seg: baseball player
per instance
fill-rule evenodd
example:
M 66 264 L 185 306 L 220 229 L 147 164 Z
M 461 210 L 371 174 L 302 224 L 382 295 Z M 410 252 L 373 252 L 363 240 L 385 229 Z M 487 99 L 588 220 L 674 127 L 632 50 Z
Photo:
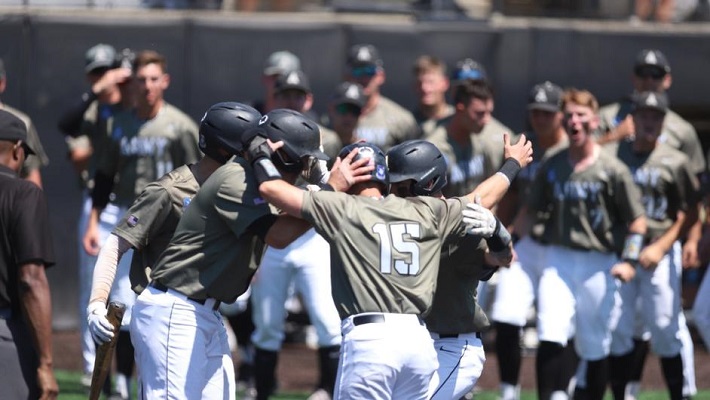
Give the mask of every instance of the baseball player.
M 283 248 L 307 229 L 307 225 L 292 218 L 279 218 L 271 213 L 269 206 L 258 194 L 253 170 L 243 158 L 236 157 L 217 170 L 204 183 L 183 214 L 167 247 L 152 267 L 150 284 L 138 297 L 134 306 L 130 329 L 135 348 L 136 363 L 140 366 L 141 398 L 206 398 L 235 399 L 234 367 L 225 329 L 217 309 L 220 302 L 232 302 L 245 291 L 256 268 L 255 253 L 261 241 L 278 248 Z M 320 136 L 316 125 L 301 114 L 290 110 L 276 109 L 261 118 L 259 126 L 275 138 L 286 141 L 286 146 L 274 156 L 276 168 L 292 183 L 311 162 L 303 163 L 305 157 L 326 157 L 319 149 Z
M 135 106 L 115 112 L 106 124 L 109 130 L 108 139 L 97 158 L 99 162 L 96 170 L 92 195 L 92 208 L 83 242 L 85 250 L 89 255 L 97 255 L 100 248 L 127 209 L 146 186 L 172 170 L 178 165 L 197 162 L 200 156 L 197 137 L 197 126 L 191 118 L 164 100 L 163 94 L 170 82 L 165 57 L 154 51 L 148 50 L 137 53 L 133 66 L 132 88 L 124 100 L 131 102 L 135 100 Z M 114 286 L 109 300 L 122 302 L 127 306 L 117 344 L 117 364 L 119 372 L 128 379 L 132 374 L 133 360 L 128 327 L 131 316 L 131 306 L 135 300 L 135 294 L 131 288 L 129 273 L 131 256 L 118 265 Z
M 558 278 L 552 287 L 539 287 L 538 332 L 540 340 L 537 357 L 538 373 L 561 377 L 564 353 L 559 350 L 567 345 L 572 333 L 576 332 L 574 344 L 579 357 L 587 362 L 585 398 L 602 400 L 608 379 L 608 361 L 613 323 L 612 314 L 618 289 L 618 280 L 629 281 L 634 275 L 634 264 L 638 262 L 640 250 L 638 243 L 646 231 L 643 209 L 639 193 L 626 166 L 615 158 L 603 152 L 592 136 L 598 125 L 596 114 L 599 105 L 589 91 L 570 89 L 563 96 L 564 123 L 570 146 L 547 159 L 540 167 L 528 195 L 528 220 L 533 220 L 541 213 L 547 215 L 541 239 L 549 243 L 545 264 Z M 565 397 L 567 382 L 562 382 L 548 398 Z
M 150 269 L 167 245 L 183 212 L 201 185 L 215 170 L 241 151 L 240 135 L 247 129 L 257 124 L 261 114 L 251 107 L 239 103 L 226 102 L 213 105 L 201 119 L 199 147 L 206 156 L 196 163 L 182 166 L 148 185 L 132 205 L 106 241 L 99 254 L 94 274 L 90 300 L 87 308 L 88 328 L 97 343 L 108 342 L 113 336 L 113 328 L 106 317 L 107 311 L 106 306 L 119 262 L 125 252 L 132 248 L 134 252 L 129 275 L 133 290 L 139 295 L 147 286 Z M 116 386 L 127 388 L 126 393 L 120 393 L 124 397 L 130 397 L 130 384 Z
M 561 283 L 555 276 L 554 270 L 548 270 L 545 261 L 545 247 L 540 238 L 544 227 L 542 223 L 536 223 L 530 232 L 514 231 L 515 236 L 519 238 L 515 246 L 517 257 L 510 267 L 499 271 L 495 295 L 491 311 L 491 318 L 495 323 L 496 338 L 495 342 L 500 378 L 500 396 L 502 400 L 518 400 L 520 395 L 519 377 L 521 362 L 520 336 L 522 328 L 526 325 L 529 311 L 537 297 L 540 288 L 547 288 L 556 283 Z M 562 122 L 563 116 L 561 108 L 563 90 L 555 84 L 548 81 L 536 85 L 531 89 L 528 99 L 528 119 L 531 129 L 525 136 L 533 143 L 534 161 L 523 169 L 498 207 L 498 215 L 518 216 L 523 219 L 526 214 L 525 201 L 529 188 L 541 163 L 568 145 L 568 140 Z M 547 398 L 559 387 L 570 380 L 576 367 L 576 357 L 573 346 L 567 345 L 557 349 L 567 354 L 562 358 L 567 364 L 563 370 L 568 374 L 559 378 L 551 375 L 544 374 L 540 371 L 536 374 L 539 398 Z M 555 383 L 559 379 L 559 384 Z
M 696 328 L 702 339 L 705 345 L 706 349 L 710 349 L 710 274 L 706 270 L 705 275 L 697 292 L 692 311 Z M 710 219 L 707 217 L 709 210 L 706 204 L 706 219 L 704 225 L 704 230 L 702 238 L 699 244 L 700 259 L 706 266 L 710 261 Z M 706 203 L 708 200 L 706 193 Z
M 344 80 L 360 84 L 364 90 L 367 100 L 355 131 L 357 138 L 376 145 L 385 151 L 392 146 L 407 140 L 418 138 L 422 135 L 414 117 L 409 111 L 381 93 L 381 86 L 385 83 L 386 77 L 383 61 L 375 47 L 370 44 L 356 44 L 349 49 L 346 62 L 347 68 Z
M 323 137 L 323 146 L 326 154 L 338 154 L 341 149 L 346 145 L 352 144 L 357 140 L 355 131 L 364 106 L 366 103 L 366 98 L 361 85 L 351 82 L 342 82 L 336 88 L 328 104 L 328 113 L 330 125 L 336 135 L 335 137 Z M 331 163 L 335 160 L 331 158 Z
M 341 151 L 342 164 L 356 166 L 365 160 L 369 165 L 355 169 L 358 175 L 348 194 L 325 191 L 304 192 L 284 181 L 271 162 L 274 149 L 278 152 L 279 142 L 273 148 L 266 133 L 256 130 L 245 146 L 256 173 L 260 194 L 276 207 L 293 216 L 306 218 L 330 245 L 332 294 L 342 322 L 342 345 L 334 398 L 425 399 L 428 394 L 428 386 L 436 368 L 436 353 L 421 317 L 431 306 L 442 245 L 446 238 L 464 235 L 469 228 L 483 226 L 482 221 L 473 212 L 465 222 L 462 214 L 475 195 L 446 200 L 423 197 L 404 199 L 393 196 L 382 197 L 387 187 L 388 177 L 384 154 L 376 146 L 366 143 L 357 143 Z M 501 173 L 479 188 L 482 198 L 499 200 L 520 166 L 517 160 L 509 160 Z M 506 141 L 506 148 L 518 151 L 521 158 L 529 162 L 531 148 L 523 140 L 514 147 Z
M 415 60 L 413 67 L 413 73 L 415 81 L 414 85 L 414 89 L 418 99 L 417 107 L 413 110 L 413 114 L 424 136 L 428 136 L 436 127 L 437 124 L 454 113 L 454 107 L 447 102 L 446 95 L 450 87 L 450 82 L 447 73 L 447 67 L 445 62 L 435 56 L 429 55 L 422 55 Z
M 680 326 L 686 322 L 680 317 L 682 313 L 680 292 L 681 278 L 681 248 L 679 239 L 687 210 L 696 206 L 698 183 L 687 156 L 681 152 L 658 141 L 668 109 L 668 101 L 665 94 L 660 92 L 637 92 L 632 113 L 635 131 L 633 142 L 620 141 L 611 149 L 616 156 L 628 166 L 642 195 L 648 227 L 639 258 L 640 266 L 635 278 L 621 288 L 621 306 L 618 324 L 612 335 L 611 386 L 615 399 L 624 399 L 633 355 L 633 340 L 637 303 L 641 304 L 640 310 L 642 323 L 651 331 L 651 347 L 660 358 L 662 369 L 671 399 L 683 400 L 683 362 L 681 356 Z
M 476 290 L 479 279 L 489 279 L 495 266 L 509 264 L 512 258 L 512 241 L 505 228 L 497 221 L 492 224 L 500 226 L 497 233 L 484 241 L 481 236 L 468 235 L 456 242 L 445 245 L 441 255 L 441 266 L 437 279 L 437 286 L 431 310 L 424 320 L 433 339 L 439 366 L 429 386 L 429 398 L 458 400 L 471 391 L 480 376 L 485 360 L 485 355 L 480 335 L 489 327 L 488 320 L 476 301 Z M 390 149 L 386 155 L 391 184 L 390 191 L 397 196 L 406 197 L 419 195 L 443 198 L 441 190 L 446 184 L 446 163 L 441 152 L 431 143 L 420 139 L 403 143 Z M 490 219 L 496 218 L 491 214 L 487 214 Z

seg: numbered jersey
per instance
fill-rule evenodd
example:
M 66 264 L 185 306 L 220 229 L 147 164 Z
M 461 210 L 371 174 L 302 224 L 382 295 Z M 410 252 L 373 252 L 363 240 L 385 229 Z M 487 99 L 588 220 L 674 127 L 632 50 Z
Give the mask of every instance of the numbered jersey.
M 305 193 L 302 214 L 330 244 L 332 293 L 341 318 L 364 312 L 423 314 L 431 307 L 440 262 L 442 243 L 450 236 L 464 236 L 465 230 L 462 221 L 462 211 L 468 201 L 465 197 L 446 200 L 424 197 L 404 199 L 392 195 L 379 199 L 323 191 Z
M 189 166 L 185 165 L 174 170 L 148 185 L 130 207 L 112 233 L 129 242 L 134 249 L 130 273 L 131 284 L 134 291 L 139 294 L 147 285 L 151 268 L 168 245 L 182 215 L 199 189 L 199 185 Z
M 359 118 L 355 133 L 357 139 L 361 139 L 376 145 L 386 152 L 390 147 L 408 140 L 416 139 L 421 136 L 419 128 L 412 114 L 408 111 L 390 99 L 380 95 L 376 108 Z
M 545 242 L 580 250 L 592 250 L 606 253 L 619 252 L 629 223 L 644 213 L 639 192 L 627 167 L 615 157 L 600 150 L 598 159 L 584 170 L 574 171 L 569 159 L 569 148 L 559 152 L 542 164 L 529 193 L 528 200 L 529 213 L 542 213 L 548 215 L 542 237 Z
M 114 177 L 115 204 L 122 206 L 130 206 L 146 185 L 156 180 L 181 165 L 197 162 L 200 156 L 197 139 L 198 127 L 189 117 L 173 106 L 165 104 L 154 118 L 147 121 L 139 119 L 133 110 L 118 111 L 108 122 L 109 137 L 103 153 L 99 159 L 98 170 L 107 176 Z
M 699 184 L 695 175 L 692 171 L 688 157 L 681 152 L 664 144 L 660 144 L 650 153 L 642 154 L 633 152 L 633 142 L 620 142 L 617 147 L 616 156 L 630 168 L 634 181 L 640 189 L 647 219 L 647 236 L 651 241 L 663 235 L 676 221 L 678 211 L 686 211 L 690 205 L 695 205 L 698 199 Z
M 248 228 L 255 221 L 271 213 L 269 206 L 259 195 L 258 186 L 251 172 L 251 167 L 242 158 L 235 158 L 216 170 L 202 186 L 185 211 L 170 242 L 153 269 L 151 278 L 190 297 L 203 298 L 210 297 L 225 302 L 232 302 L 245 291 L 257 266 L 255 256 L 262 242 Z

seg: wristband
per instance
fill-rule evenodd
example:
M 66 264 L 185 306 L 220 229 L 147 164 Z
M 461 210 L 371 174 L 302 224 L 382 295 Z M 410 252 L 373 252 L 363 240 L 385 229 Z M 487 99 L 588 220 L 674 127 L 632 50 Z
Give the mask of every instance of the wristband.
M 622 260 L 630 263 L 635 266 L 638 263 L 641 250 L 643 243 L 644 236 L 639 233 L 629 233 L 626 237 L 621 257 Z
M 493 252 L 500 252 L 504 250 L 509 246 L 512 241 L 512 238 L 510 234 L 500 221 L 496 217 L 496 226 L 495 230 L 493 234 L 490 238 L 486 239 L 489 249 Z
M 256 160 L 252 164 L 258 185 L 267 181 L 282 179 L 282 177 L 280 173 L 271 160 L 271 159 L 265 157 L 261 157 Z
M 512 182 L 517 175 L 520 170 L 521 170 L 521 166 L 519 162 L 515 158 L 509 157 L 505 161 L 501 167 L 496 173 L 501 175 L 507 179 L 508 183 Z

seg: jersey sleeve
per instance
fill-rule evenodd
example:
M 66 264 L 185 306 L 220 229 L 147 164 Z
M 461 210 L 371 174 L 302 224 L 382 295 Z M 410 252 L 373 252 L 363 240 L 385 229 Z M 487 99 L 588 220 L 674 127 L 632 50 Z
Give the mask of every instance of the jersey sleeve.
M 198 127 L 193 121 L 188 119 L 185 123 L 185 131 L 182 137 L 182 146 L 184 150 L 185 158 L 183 164 L 189 164 L 196 163 L 201 157 L 201 153 L 198 144 Z
M 444 239 L 454 236 L 460 237 L 464 236 L 466 230 L 463 222 L 463 215 L 462 213 L 465 207 L 469 202 L 468 197 L 462 196 L 464 197 L 457 197 L 445 200 L 444 201 L 438 200 L 434 203 L 438 206 L 434 210 L 436 214 L 436 218 L 440 222 L 438 226 L 440 236 Z
M 677 174 L 676 181 L 679 193 L 678 194 L 678 206 L 680 210 L 686 210 L 697 205 L 701 198 L 700 185 L 698 178 L 694 172 L 690 163 L 687 159 L 681 164 Z
M 131 246 L 137 249 L 141 249 L 145 247 L 149 244 L 151 238 L 155 236 L 171 212 L 171 197 L 167 189 L 157 182 L 151 182 L 143 191 L 130 207 L 114 230 L 113 233 L 129 242 Z
M 319 233 L 325 237 L 334 237 L 341 227 L 340 221 L 346 218 L 346 209 L 349 195 L 343 193 L 327 192 L 322 191 L 318 192 L 312 192 L 304 191 L 303 197 L 302 216 L 314 226 Z
M 55 259 L 48 214 L 47 204 L 44 192 L 33 184 L 27 183 L 19 201 L 22 206 L 18 208 L 16 216 L 16 234 L 11 238 L 16 258 L 17 265 L 27 264 L 32 262 L 44 264 L 47 268 L 55 263 Z
M 216 194 L 214 205 L 215 209 L 220 217 L 226 222 L 232 232 L 238 237 L 245 233 L 247 229 L 253 222 L 266 215 L 271 214 L 269 206 L 259 195 L 255 182 L 247 183 L 245 187 L 245 182 L 235 179 L 227 179 L 220 186 Z

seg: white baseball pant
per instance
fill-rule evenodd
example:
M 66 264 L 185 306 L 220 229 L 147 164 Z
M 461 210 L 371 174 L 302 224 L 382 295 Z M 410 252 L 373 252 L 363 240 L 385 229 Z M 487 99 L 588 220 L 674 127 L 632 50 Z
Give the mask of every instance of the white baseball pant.
M 442 338 L 439 334 L 432 332 L 431 337 L 434 341 L 434 348 L 437 354 L 438 368 L 429 385 L 429 400 L 459 400 L 472 390 L 481 375 L 486 358 L 479 333 L 466 333 L 451 337 Z

